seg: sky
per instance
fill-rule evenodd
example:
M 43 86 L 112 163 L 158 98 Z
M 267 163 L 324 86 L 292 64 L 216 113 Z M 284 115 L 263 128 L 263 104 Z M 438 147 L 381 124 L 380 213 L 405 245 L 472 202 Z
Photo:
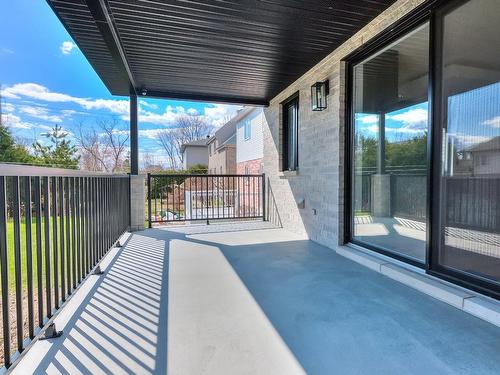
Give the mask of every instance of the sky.
M 128 128 L 129 109 L 128 98 L 112 96 L 90 65 L 45 1 L 39 0 L 0 1 L 0 83 L 2 90 L 2 106 L 3 118 L 15 136 L 31 145 L 36 140 L 45 141 L 41 135 L 56 124 L 61 125 L 68 132 L 71 139 L 76 142 L 75 136 L 81 127 L 94 128 L 99 121 L 108 120 L 118 120 L 124 129 Z M 140 161 L 147 152 L 158 163 L 166 165 L 167 157 L 154 137 L 159 131 L 173 127 L 177 118 L 185 114 L 202 115 L 211 123 L 217 127 L 222 125 L 223 121 L 235 113 L 239 106 L 170 100 L 139 99 L 139 143 Z
M 458 151 L 470 149 L 478 144 L 500 136 L 500 83 L 494 83 L 456 94 L 448 97 L 447 130 L 447 139 L 453 139 Z M 424 102 L 389 113 L 385 114 L 385 136 L 388 141 L 400 141 L 422 135 L 428 131 L 429 118 L 428 109 L 428 103 Z M 356 113 L 355 116 L 357 132 L 369 137 L 377 137 L 378 131 L 378 114 Z

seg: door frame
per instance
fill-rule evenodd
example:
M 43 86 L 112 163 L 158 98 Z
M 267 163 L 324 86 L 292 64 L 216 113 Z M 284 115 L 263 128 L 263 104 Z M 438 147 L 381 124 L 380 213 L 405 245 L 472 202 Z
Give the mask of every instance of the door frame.
M 346 122 L 345 131 L 344 166 L 344 223 L 343 243 L 352 243 L 423 269 L 428 274 L 495 298 L 500 300 L 500 284 L 493 281 L 443 266 L 438 263 L 438 251 L 444 244 L 444 238 L 441 234 L 441 165 L 442 131 L 441 121 L 443 117 L 442 89 L 441 85 L 442 73 L 443 19 L 444 15 L 466 3 L 473 0 L 432 0 L 421 5 L 343 59 L 346 66 L 345 82 L 346 92 L 345 118 Z M 352 110 L 353 94 L 353 68 L 371 55 L 429 21 L 429 59 L 428 92 L 429 124 L 427 144 L 427 183 L 426 258 L 424 263 L 397 253 L 353 239 L 353 216 L 352 207 L 353 177 L 354 115 Z

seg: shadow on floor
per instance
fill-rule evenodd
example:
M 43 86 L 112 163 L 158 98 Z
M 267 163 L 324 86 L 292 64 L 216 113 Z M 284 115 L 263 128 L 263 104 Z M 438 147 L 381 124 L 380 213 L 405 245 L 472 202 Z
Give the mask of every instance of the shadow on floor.
M 110 263 L 105 276 L 98 279 L 76 313 L 67 323 L 63 338 L 39 345 L 43 358 L 36 371 L 42 373 L 125 373 L 190 375 L 207 374 L 269 374 L 273 375 L 310 374 L 500 374 L 498 354 L 500 332 L 498 328 L 339 256 L 333 251 L 280 229 L 242 230 L 234 226 L 213 226 L 206 228 L 153 229 L 136 233 Z
M 64 327 L 64 335 L 58 339 L 37 342 L 28 354 L 33 355 L 39 350 L 44 358 L 32 372 L 38 373 L 87 374 L 123 374 L 127 373 L 144 374 L 165 374 L 167 362 L 168 261 L 168 252 L 163 241 L 158 241 L 152 238 L 133 234 L 125 247 L 119 250 L 82 302 L 73 316 Z

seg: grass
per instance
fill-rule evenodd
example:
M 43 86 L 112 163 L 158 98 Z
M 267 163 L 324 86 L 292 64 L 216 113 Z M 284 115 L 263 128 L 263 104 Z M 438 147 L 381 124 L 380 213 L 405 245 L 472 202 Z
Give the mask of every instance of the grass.
M 42 284 L 45 285 L 45 266 L 46 262 L 45 253 L 45 221 L 43 217 L 41 220 L 41 241 L 39 245 L 41 252 L 41 259 L 38 259 L 37 253 L 36 230 L 36 222 L 34 219 L 31 224 L 31 231 L 33 284 L 36 290 L 37 285 L 38 269 L 37 265 L 41 260 L 42 268 Z M 15 291 L 15 261 L 14 238 L 14 223 L 11 218 L 7 223 L 8 262 L 9 291 Z M 20 223 L 21 255 L 21 269 L 22 287 L 24 291 L 27 289 L 28 271 L 27 273 L 27 249 L 26 222 L 23 218 Z M 50 253 L 51 285 L 54 286 L 55 277 L 54 270 L 54 253 L 53 240 L 54 220 L 51 216 L 49 223 Z M 61 238 L 60 223 L 59 218 L 56 223 L 58 240 L 57 255 L 59 266 L 57 272 L 60 286 L 61 280 Z M 65 258 L 69 255 L 72 262 L 73 253 L 66 250 L 66 233 L 64 233 L 65 237 L 64 245 L 65 249 Z M 65 217 L 64 232 L 66 232 L 66 219 Z M 72 229 L 72 223 L 70 219 L 70 234 Z M 65 263 L 68 261 L 65 259 Z

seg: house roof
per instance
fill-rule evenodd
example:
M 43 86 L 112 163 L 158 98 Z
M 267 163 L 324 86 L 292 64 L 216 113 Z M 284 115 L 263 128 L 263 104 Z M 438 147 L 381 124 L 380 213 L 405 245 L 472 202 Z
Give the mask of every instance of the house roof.
M 487 141 L 479 143 L 473 146 L 468 150 L 472 152 L 491 151 L 499 151 L 500 153 L 500 136 L 497 136 Z
M 109 90 L 113 95 L 146 94 L 144 96 L 258 105 L 267 105 L 270 100 L 392 4 L 396 0 L 247 0 L 235 1 L 201 0 L 191 1 L 165 0 L 46 0 Z
M 183 151 L 188 147 L 206 147 L 207 145 L 208 138 L 203 138 L 201 139 L 192 141 L 181 145 L 181 152 L 185 152 Z
M 208 140 L 207 144 L 212 143 L 216 138 L 219 142 L 219 147 L 226 143 L 231 137 L 235 136 L 236 132 L 236 124 L 244 117 L 248 114 L 253 111 L 254 107 L 244 107 L 238 111 L 235 116 L 234 116 L 215 132 L 213 136 Z

